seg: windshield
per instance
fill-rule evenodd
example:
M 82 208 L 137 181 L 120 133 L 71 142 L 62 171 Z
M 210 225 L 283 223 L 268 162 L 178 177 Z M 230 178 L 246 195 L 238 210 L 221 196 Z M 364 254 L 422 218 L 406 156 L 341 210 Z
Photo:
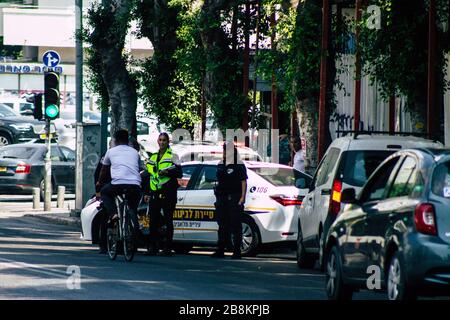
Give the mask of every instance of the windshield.
M 30 159 L 36 151 L 36 148 L 24 147 L 2 147 L 4 148 L 0 148 L 0 159 Z
M 311 182 L 311 177 L 303 173 L 292 168 L 268 167 L 258 167 L 256 168 L 248 168 L 252 171 L 275 186 L 295 186 L 296 179 L 303 178 L 306 180 L 306 185 L 309 186 Z
M 18 116 L 12 109 L 7 106 L 3 104 L 0 104 L 0 117 L 13 117 Z
M 358 187 L 362 187 L 367 180 L 380 163 L 393 153 L 392 151 L 348 151 L 343 154 L 342 160 L 340 168 L 344 167 L 343 168 L 340 173 L 340 177 L 344 183 L 354 186 Z
M 432 178 L 432 192 L 436 195 L 445 198 L 450 198 L 450 162 L 446 162 L 438 165 L 434 170 Z

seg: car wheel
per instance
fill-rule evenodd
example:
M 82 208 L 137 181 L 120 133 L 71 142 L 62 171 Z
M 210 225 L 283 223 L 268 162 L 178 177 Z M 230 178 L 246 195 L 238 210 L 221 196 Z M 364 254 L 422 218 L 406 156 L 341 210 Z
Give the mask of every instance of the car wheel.
M 3 133 L 0 133 L 0 146 L 5 146 L 11 144 L 11 142 L 12 142 L 10 138 L 7 134 Z
M 402 262 L 400 254 L 396 252 L 391 259 L 388 271 L 387 282 L 387 291 L 389 300 L 414 300 L 416 297 L 414 290 L 410 287 L 406 281 L 404 263 Z
M 249 217 L 245 217 L 242 222 L 242 231 L 241 254 L 244 256 L 255 256 L 259 247 L 260 241 L 259 231 L 257 226 L 253 220 Z
M 340 260 L 339 252 L 336 246 L 334 246 L 329 253 L 328 258 L 326 264 L 326 292 L 329 300 L 350 300 L 353 294 L 353 290 L 349 285 L 344 284 L 342 276 L 342 268 Z
M 175 253 L 180 254 L 188 254 L 192 249 L 193 245 L 189 244 L 175 243 L 177 244 L 173 244 L 172 247 L 175 252 Z
M 314 268 L 316 259 L 310 254 L 307 253 L 305 248 L 303 244 L 303 239 L 302 234 L 300 229 L 299 229 L 297 241 L 297 248 L 296 252 L 297 260 L 297 266 L 300 268 L 305 268 L 310 269 Z

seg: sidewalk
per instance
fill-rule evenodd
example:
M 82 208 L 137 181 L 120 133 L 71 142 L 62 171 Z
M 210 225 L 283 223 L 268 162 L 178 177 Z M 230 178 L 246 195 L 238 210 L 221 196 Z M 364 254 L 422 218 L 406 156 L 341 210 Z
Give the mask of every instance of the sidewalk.
M 56 208 L 56 201 L 52 201 L 52 207 L 51 211 L 44 211 L 42 202 L 39 209 L 32 209 L 32 202 L 18 202 L 0 201 L 0 218 L 15 217 L 34 217 L 47 222 L 53 223 L 73 226 L 81 228 L 81 224 L 80 217 L 72 217 L 71 214 L 72 208 L 74 208 L 74 200 L 66 200 L 63 208 Z

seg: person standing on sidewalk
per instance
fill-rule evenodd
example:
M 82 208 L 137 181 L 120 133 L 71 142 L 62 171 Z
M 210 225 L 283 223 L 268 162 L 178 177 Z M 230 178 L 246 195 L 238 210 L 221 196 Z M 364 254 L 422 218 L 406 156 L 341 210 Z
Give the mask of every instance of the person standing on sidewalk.
M 294 153 L 293 163 L 292 164 L 293 168 L 301 172 L 305 172 L 305 157 L 301 144 L 301 140 L 299 136 L 294 136 L 291 138 L 291 142 L 292 150 Z
M 174 230 L 173 223 L 173 215 L 177 201 L 178 178 L 182 178 L 182 172 L 181 167 L 178 163 L 178 157 L 173 153 L 169 145 L 169 137 L 167 133 L 161 133 L 158 138 L 159 151 L 151 155 L 150 159 L 146 165 L 150 178 L 150 194 L 145 200 L 149 202 L 150 210 L 150 255 L 155 255 L 158 251 L 159 243 L 162 237 L 158 229 L 162 224 L 166 227 L 164 248 L 161 254 L 162 256 L 172 256 L 172 243 Z M 163 212 L 163 224 L 160 223 L 161 219 L 161 209 Z
M 231 235 L 233 239 L 233 259 L 241 259 L 242 228 L 241 221 L 245 203 L 247 184 L 247 174 L 245 165 L 240 161 L 237 149 L 233 142 L 225 142 L 223 148 L 223 162 L 218 164 L 217 173 L 217 185 L 215 189 L 216 200 L 215 204 L 218 224 L 218 238 L 217 251 L 211 256 L 217 258 L 223 258 L 225 249 L 231 241 Z

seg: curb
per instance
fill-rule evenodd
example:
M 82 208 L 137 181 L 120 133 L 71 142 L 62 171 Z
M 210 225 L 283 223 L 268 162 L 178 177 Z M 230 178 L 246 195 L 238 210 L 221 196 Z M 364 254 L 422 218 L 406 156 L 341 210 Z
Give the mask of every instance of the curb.
M 57 216 L 53 214 L 26 214 L 25 217 L 32 217 L 37 218 L 46 222 L 48 222 L 63 225 L 73 226 L 81 228 L 81 219 L 76 217 L 65 217 Z

